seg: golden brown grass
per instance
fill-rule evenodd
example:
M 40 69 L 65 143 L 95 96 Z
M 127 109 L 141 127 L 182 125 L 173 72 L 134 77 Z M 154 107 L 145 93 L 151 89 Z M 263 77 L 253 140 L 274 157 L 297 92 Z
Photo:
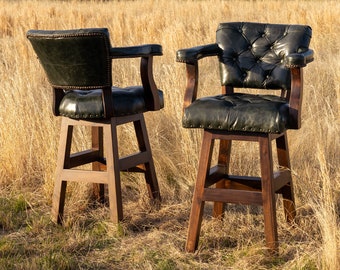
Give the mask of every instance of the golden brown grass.
M 212 1 L 175 1 L 157 0 L 135 1 L 0 1 L 0 101 L 0 269 L 301 269 L 339 269 L 340 238 L 339 228 L 340 204 L 339 135 L 340 65 L 339 37 L 340 29 L 340 4 L 336 1 Z M 184 253 L 187 223 L 200 143 L 200 131 L 188 131 L 181 128 L 181 110 L 185 81 L 184 65 L 175 62 L 175 51 L 181 48 L 214 42 L 216 26 L 223 21 L 251 21 L 308 24 L 314 29 L 311 47 L 315 50 L 315 61 L 306 68 L 303 113 L 303 126 L 300 130 L 288 132 L 298 211 L 298 227 L 292 228 L 283 222 L 282 205 L 278 204 L 280 251 L 279 257 L 268 257 L 264 250 L 263 223 L 260 208 L 228 206 L 225 220 L 221 222 L 208 218 L 203 222 L 199 251 L 194 254 Z M 66 210 L 67 219 L 64 228 L 54 225 L 49 218 L 59 127 L 59 120 L 52 116 L 50 89 L 37 60 L 25 37 L 27 29 L 66 29 L 84 27 L 109 27 L 113 46 L 125 46 L 148 43 L 159 43 L 163 45 L 164 56 L 155 58 L 154 68 L 155 80 L 165 94 L 166 106 L 163 111 L 146 115 L 163 198 L 162 208 L 157 212 L 149 203 L 144 188 L 138 177 L 123 175 L 123 194 L 126 220 L 117 227 L 109 222 L 106 208 L 100 207 L 91 208 L 86 197 L 91 187 L 79 184 L 69 185 Z M 214 58 L 201 61 L 201 94 L 219 92 L 218 71 Z M 138 62 L 133 60 L 120 60 L 114 68 L 114 81 L 117 85 L 138 84 Z M 258 172 L 257 160 L 250 157 L 233 159 L 234 171 L 245 169 L 251 173 Z M 234 151 L 256 153 L 257 149 L 250 145 L 235 145 Z M 121 138 L 130 137 L 131 126 L 121 129 Z M 84 139 L 87 135 L 86 130 L 79 130 L 76 135 Z M 129 143 L 124 139 L 122 143 L 129 147 Z

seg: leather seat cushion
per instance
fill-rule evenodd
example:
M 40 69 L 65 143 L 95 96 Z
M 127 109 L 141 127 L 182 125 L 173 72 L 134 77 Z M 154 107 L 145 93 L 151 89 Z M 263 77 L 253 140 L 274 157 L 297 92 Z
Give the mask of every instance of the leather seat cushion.
M 232 131 L 259 132 L 270 133 L 280 133 L 284 131 L 288 128 L 288 115 L 289 111 L 288 105 L 285 100 L 277 96 L 271 95 L 258 95 L 235 93 L 236 94 L 220 95 L 202 98 L 194 101 L 190 106 L 185 109 L 183 119 L 183 127 L 188 128 L 193 128 L 216 129 Z
M 59 109 L 60 115 L 71 118 L 80 119 L 87 119 L 92 118 L 96 119 L 104 117 L 104 110 L 102 98 L 102 89 L 97 89 L 95 90 L 73 90 L 67 91 L 60 104 Z M 135 87 L 120 88 L 112 87 L 112 100 L 114 116 L 123 116 L 146 112 L 147 108 L 145 102 L 145 95 L 143 87 L 139 86 L 133 86 Z M 163 91 L 158 90 L 161 107 L 164 107 Z

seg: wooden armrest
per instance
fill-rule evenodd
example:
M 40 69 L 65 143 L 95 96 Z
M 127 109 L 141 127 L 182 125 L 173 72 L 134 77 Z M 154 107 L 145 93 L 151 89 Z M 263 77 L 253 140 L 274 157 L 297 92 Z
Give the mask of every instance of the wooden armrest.
M 198 80 L 199 71 L 198 68 L 198 62 L 196 61 L 195 63 L 191 64 L 186 63 L 186 79 L 187 77 L 186 84 L 186 88 L 184 98 L 183 109 L 184 109 L 190 105 L 197 98 Z
M 302 68 L 296 67 L 298 68 L 291 68 L 291 88 L 290 93 L 288 98 L 289 100 L 289 127 L 293 129 L 299 129 L 301 126 L 301 111 L 302 107 L 303 85 L 303 72 Z
M 145 100 L 146 106 L 149 111 L 153 111 L 160 110 L 161 108 L 159 97 L 158 89 L 155 83 L 153 75 L 153 56 L 162 56 L 162 46 L 157 44 L 147 44 L 145 45 L 134 46 L 124 47 L 114 47 L 110 49 L 110 55 L 112 59 L 123 58 L 134 58 L 141 57 L 140 70 L 142 84 L 145 92 Z
M 140 70 L 142 83 L 145 93 L 146 98 L 145 99 L 146 106 L 149 111 L 153 111 L 160 110 L 161 106 L 159 96 L 158 89 L 154 80 L 153 71 L 153 58 L 154 57 L 151 56 L 147 57 L 142 57 L 140 65 Z

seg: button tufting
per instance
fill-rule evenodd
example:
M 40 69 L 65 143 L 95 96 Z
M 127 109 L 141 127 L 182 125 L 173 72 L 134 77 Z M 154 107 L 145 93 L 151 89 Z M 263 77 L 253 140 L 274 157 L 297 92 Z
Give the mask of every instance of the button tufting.
M 290 36 L 293 29 L 291 30 L 282 26 L 271 28 L 273 27 L 263 24 L 257 28 L 247 24 L 240 23 L 218 29 L 217 38 L 217 43 L 222 50 L 219 59 L 221 63 L 220 74 L 221 82 L 224 87 L 270 89 L 284 89 L 290 86 L 290 82 L 289 69 L 284 68 L 285 55 L 294 54 L 297 46 L 293 46 L 287 50 L 284 44 L 290 42 L 287 37 L 282 40 L 283 36 Z M 287 104 L 284 98 L 273 98 L 270 94 L 256 95 L 234 93 L 205 98 L 200 98 L 198 103 L 192 103 L 196 106 L 189 105 L 191 110 L 185 113 L 186 120 L 185 127 L 189 124 L 193 123 L 196 128 L 200 125 L 206 128 L 210 128 L 234 131 L 276 133 L 282 132 L 289 128 Z M 229 44 L 231 40 L 235 41 L 235 44 Z M 309 38 L 305 40 L 308 42 Z

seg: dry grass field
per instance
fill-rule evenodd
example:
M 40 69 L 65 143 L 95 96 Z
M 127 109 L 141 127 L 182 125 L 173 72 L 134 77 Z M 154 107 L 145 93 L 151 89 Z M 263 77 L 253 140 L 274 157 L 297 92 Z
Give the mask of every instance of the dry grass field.
M 324 269 L 335 270 L 340 268 L 340 146 L 339 142 L 340 66 L 340 1 L 225 0 L 175 1 L 167 0 L 123 1 L 76 1 L 0 0 L 0 236 L 0 269 L 229 269 Z M 185 83 L 185 65 L 175 62 L 175 50 L 214 42 L 218 22 L 251 21 L 277 23 L 308 24 L 314 29 L 311 47 L 315 52 L 315 61 L 305 69 L 305 81 L 302 129 L 288 132 L 297 204 L 297 226 L 292 228 L 284 222 L 282 206 L 278 200 L 278 213 L 280 252 L 276 257 L 270 257 L 264 248 L 263 220 L 261 208 L 228 206 L 225 220 L 217 221 L 209 217 L 211 213 L 206 210 L 198 251 L 192 254 L 184 252 L 192 192 L 196 174 L 201 135 L 200 130 L 186 130 L 181 127 L 181 112 Z M 109 221 L 107 208 L 91 204 L 88 199 L 91 185 L 69 184 L 66 205 L 66 222 L 62 228 L 49 221 L 60 119 L 52 116 L 50 87 L 25 35 L 28 29 L 66 29 L 88 27 L 109 27 L 113 46 L 126 46 L 149 43 L 159 43 L 163 45 L 164 56 L 154 58 L 155 81 L 165 94 L 166 106 L 162 111 L 146 115 L 163 201 L 158 211 L 149 203 L 142 178 L 124 174 L 122 178 L 125 220 L 116 227 Z M 201 64 L 200 95 L 220 92 L 217 63 L 215 59 L 202 59 Z M 137 75 L 139 63 L 137 59 L 117 60 L 114 66 L 114 83 L 121 86 L 140 84 Z M 233 158 L 233 171 L 246 170 L 250 173 L 258 173 L 257 159 L 249 155 L 245 158 Z M 254 144 L 235 144 L 233 152 L 256 154 L 258 150 Z M 130 146 L 131 126 L 120 129 L 121 142 L 128 150 Z M 81 129 L 76 134 L 84 143 L 89 131 Z M 84 148 L 80 142 L 75 148 Z

